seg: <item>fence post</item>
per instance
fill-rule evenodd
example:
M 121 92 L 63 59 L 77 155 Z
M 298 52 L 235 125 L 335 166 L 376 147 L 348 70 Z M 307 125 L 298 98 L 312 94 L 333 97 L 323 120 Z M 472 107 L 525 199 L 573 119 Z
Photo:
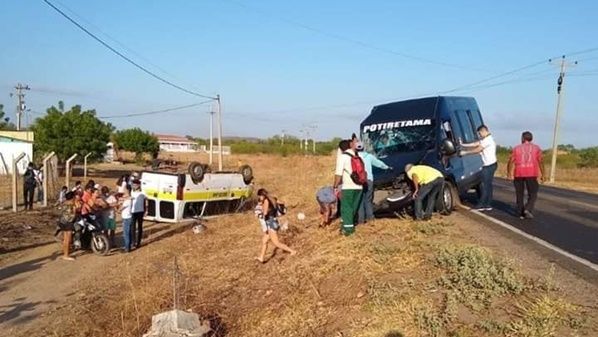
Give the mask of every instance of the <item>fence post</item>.
M 48 203 L 48 196 L 49 192 L 48 187 L 48 181 L 49 177 L 48 172 L 48 162 L 55 154 L 54 150 L 52 152 L 45 156 L 43 160 L 43 182 L 42 180 L 43 188 L 43 207 L 47 207 Z
M 91 155 L 92 155 L 93 152 L 91 152 L 87 154 L 84 157 L 84 177 L 83 181 L 87 181 L 87 158 Z
M 17 166 L 17 163 L 27 155 L 25 153 L 21 153 L 20 155 L 13 159 L 12 168 L 13 172 L 12 173 L 12 200 L 13 212 L 17 212 L 18 211 L 17 204 L 17 177 L 19 174 Z
M 75 159 L 77 156 L 77 154 L 73 154 L 66 162 L 65 181 L 65 186 L 70 187 L 70 165 L 71 161 Z

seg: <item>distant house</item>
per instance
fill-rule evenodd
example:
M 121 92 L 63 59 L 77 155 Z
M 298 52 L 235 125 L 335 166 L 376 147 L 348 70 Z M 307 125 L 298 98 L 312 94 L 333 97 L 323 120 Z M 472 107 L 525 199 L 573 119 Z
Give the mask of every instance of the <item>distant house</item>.
M 160 152 L 161 151 L 170 152 L 197 152 L 197 143 L 184 137 L 172 135 L 163 135 L 158 134 L 154 135 L 158 138 Z
M 23 131 L 0 131 L 0 174 L 12 174 L 12 169 L 13 159 L 17 157 L 22 153 L 25 153 L 25 157 L 17 164 L 17 169 L 19 174 L 23 174 L 25 171 L 29 162 L 33 160 L 33 132 Z

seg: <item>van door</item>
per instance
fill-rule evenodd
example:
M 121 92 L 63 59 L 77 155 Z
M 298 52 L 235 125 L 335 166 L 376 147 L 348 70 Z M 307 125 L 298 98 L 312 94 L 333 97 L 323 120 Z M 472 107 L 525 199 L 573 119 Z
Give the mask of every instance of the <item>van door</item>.
M 454 173 L 460 192 L 464 192 L 480 183 L 480 174 L 482 167 L 482 162 L 480 154 L 468 154 L 461 156 L 453 156 L 452 160 L 460 161 L 452 164 L 461 169 Z M 471 143 L 478 140 L 475 122 L 471 117 L 471 113 L 464 109 L 456 109 L 451 111 L 451 124 L 453 127 L 454 135 L 457 139 L 457 150 L 461 151 L 460 143 Z M 478 121 L 481 123 L 481 119 Z

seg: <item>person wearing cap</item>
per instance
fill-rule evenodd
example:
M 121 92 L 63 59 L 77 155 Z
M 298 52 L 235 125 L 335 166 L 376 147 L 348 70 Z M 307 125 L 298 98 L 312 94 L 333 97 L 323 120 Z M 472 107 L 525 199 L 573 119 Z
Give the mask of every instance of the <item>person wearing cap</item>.
M 419 165 L 407 164 L 405 167 L 405 172 L 408 178 L 413 181 L 414 191 L 412 195 L 414 202 L 414 211 L 416 220 L 429 220 L 432 216 L 438 195 L 444 182 L 444 178 L 442 173 L 432 167 L 425 165 Z M 423 211 L 423 204 L 425 200 L 425 211 Z
M 131 229 L 132 233 L 136 232 L 135 247 L 138 248 L 141 246 L 141 242 L 143 233 L 143 220 L 147 207 L 147 200 L 145 195 L 141 189 L 141 181 L 138 179 L 133 179 L 132 182 L 132 193 L 131 191 L 132 203 L 131 210 L 132 218 Z
M 373 208 L 374 186 L 373 166 L 385 170 L 393 169 L 369 152 L 364 151 L 363 143 L 358 142 L 356 147 L 358 154 L 363 160 L 367 176 L 367 185 L 364 186 L 363 194 L 358 212 L 358 223 L 361 224 L 374 219 Z
M 352 162 L 352 157 L 357 156 L 356 149 L 358 140 L 355 138 L 349 141 L 350 148 L 343 152 L 341 159 L 337 162 L 337 166 L 335 170 L 335 178 L 333 187 L 336 193 L 342 182 L 341 199 L 341 216 L 342 222 L 341 229 L 341 233 L 346 236 L 352 235 L 355 231 L 354 227 L 357 219 L 357 214 L 362 194 L 363 186 L 357 184 L 352 180 L 351 175 L 353 173 Z

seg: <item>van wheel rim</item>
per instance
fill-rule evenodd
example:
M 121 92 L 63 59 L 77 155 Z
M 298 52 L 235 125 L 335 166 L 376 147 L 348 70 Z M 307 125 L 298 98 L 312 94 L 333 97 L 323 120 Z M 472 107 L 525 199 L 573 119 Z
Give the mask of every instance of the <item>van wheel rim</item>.
M 449 187 L 445 187 L 443 190 L 443 196 L 444 204 L 447 209 L 451 209 L 452 207 L 452 195 L 451 191 Z

